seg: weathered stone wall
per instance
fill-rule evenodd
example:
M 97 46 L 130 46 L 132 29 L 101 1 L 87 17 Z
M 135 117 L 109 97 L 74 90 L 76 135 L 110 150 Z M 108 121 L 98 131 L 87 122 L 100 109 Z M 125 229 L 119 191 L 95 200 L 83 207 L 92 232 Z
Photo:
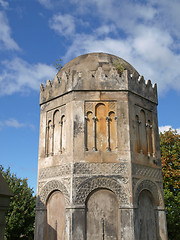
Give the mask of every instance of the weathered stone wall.
M 149 80 L 146 85 L 144 80 L 130 64 L 112 55 L 100 53 L 81 56 L 71 61 L 61 69 L 52 83 L 48 81 L 46 87 L 41 86 L 41 93 L 40 100 L 41 106 L 38 175 L 38 184 L 37 207 L 35 240 L 50 239 L 51 234 L 59 240 L 66 239 L 70 240 L 109 239 L 125 240 L 134 239 L 167 239 L 162 187 L 162 179 L 157 120 L 157 94 L 156 86 L 152 86 Z M 119 72 L 115 67 L 114 61 L 121 61 L 123 72 Z M 148 218 L 143 210 L 149 206 Z M 149 226 L 154 229 L 151 231 L 143 226 Z

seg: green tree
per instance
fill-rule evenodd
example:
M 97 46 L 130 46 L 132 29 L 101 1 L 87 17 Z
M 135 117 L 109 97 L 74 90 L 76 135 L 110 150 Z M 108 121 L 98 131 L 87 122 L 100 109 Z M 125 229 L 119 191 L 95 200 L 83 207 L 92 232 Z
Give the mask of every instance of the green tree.
M 6 216 L 5 239 L 6 240 L 20 240 L 18 239 L 27 240 L 32 240 L 34 237 L 34 230 L 35 210 L 35 196 L 33 196 L 34 192 L 33 192 L 32 188 L 28 187 L 27 180 L 27 178 L 25 179 L 18 178 L 16 175 L 11 173 L 9 168 L 5 171 L 2 166 L 0 166 L 0 170 L 4 178 L 13 192 L 14 196 L 10 198 L 10 206 L 7 212 Z
M 167 220 L 167 224 L 169 240 L 179 240 L 180 238 L 180 134 L 179 134 L 171 129 L 170 129 L 164 133 L 160 133 L 160 142 L 161 154 L 162 168 L 164 184 L 164 195 L 165 205 Z

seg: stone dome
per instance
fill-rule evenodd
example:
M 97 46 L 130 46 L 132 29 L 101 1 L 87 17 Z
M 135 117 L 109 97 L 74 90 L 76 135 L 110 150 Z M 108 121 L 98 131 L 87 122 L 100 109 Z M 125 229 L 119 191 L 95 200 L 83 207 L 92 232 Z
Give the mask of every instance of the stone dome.
M 60 77 L 62 77 L 66 71 L 66 75 L 71 73 L 74 74 L 77 72 L 83 74 L 90 72 L 92 73 L 92 75 L 96 73 L 97 70 L 98 72 L 98 68 L 102 68 L 102 70 L 107 76 L 108 74 L 112 68 L 118 68 L 118 64 L 121 69 L 125 69 L 129 70 L 129 73 L 134 75 L 134 74 L 139 76 L 139 74 L 134 67 L 127 62 L 123 59 L 114 55 L 105 53 L 89 53 L 87 54 L 81 55 L 75 58 L 70 61 L 59 71 L 57 75 Z M 90 78 L 86 79 L 86 81 Z
M 49 79 L 44 87 L 41 83 L 40 94 L 40 104 L 48 101 L 52 99 L 68 93 L 72 91 L 130 91 L 157 102 L 157 90 L 156 85 L 152 86 L 150 79 L 145 83 L 144 77 L 139 75 L 135 68 L 123 59 L 114 55 L 105 53 L 90 53 L 76 57 L 69 62 L 61 68 L 54 78 L 52 82 Z

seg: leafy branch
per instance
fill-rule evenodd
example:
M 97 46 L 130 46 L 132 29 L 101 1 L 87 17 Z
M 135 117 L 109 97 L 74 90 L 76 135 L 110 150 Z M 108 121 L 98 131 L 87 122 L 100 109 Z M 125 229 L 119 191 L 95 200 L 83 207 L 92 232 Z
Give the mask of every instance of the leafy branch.
M 120 59 L 116 61 L 113 63 L 113 64 L 120 76 L 121 76 L 123 72 L 125 69 L 125 67 Z
M 61 65 L 62 59 L 57 59 L 54 65 L 57 70 L 60 70 L 62 67 L 62 63 Z

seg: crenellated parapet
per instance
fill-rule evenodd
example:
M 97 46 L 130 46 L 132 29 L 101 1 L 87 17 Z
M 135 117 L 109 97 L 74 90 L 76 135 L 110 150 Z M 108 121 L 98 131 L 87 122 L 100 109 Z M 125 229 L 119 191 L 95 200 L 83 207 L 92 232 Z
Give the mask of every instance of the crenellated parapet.
M 101 53 L 95 53 L 93 54 L 88 54 L 80 56 L 74 59 L 67 64 L 58 72 L 53 81 L 47 80 L 46 87 L 41 84 L 40 91 L 40 104 L 48 101 L 67 93 L 71 91 L 101 91 L 105 90 L 112 91 L 130 91 L 143 97 L 157 104 L 157 88 L 156 84 L 152 86 L 150 79 L 146 83 L 144 78 L 128 63 L 124 60 L 113 55 Z M 119 69 L 116 63 L 120 63 L 121 68 Z M 91 64 L 88 63 L 91 59 Z
M 137 79 L 137 77 L 130 74 L 129 75 L 127 71 L 126 74 L 126 79 L 128 79 L 128 90 L 145 98 L 157 104 L 158 103 L 157 94 L 157 84 L 153 84 L 152 86 L 151 80 L 149 80 L 145 81 L 143 76 L 139 76 Z

